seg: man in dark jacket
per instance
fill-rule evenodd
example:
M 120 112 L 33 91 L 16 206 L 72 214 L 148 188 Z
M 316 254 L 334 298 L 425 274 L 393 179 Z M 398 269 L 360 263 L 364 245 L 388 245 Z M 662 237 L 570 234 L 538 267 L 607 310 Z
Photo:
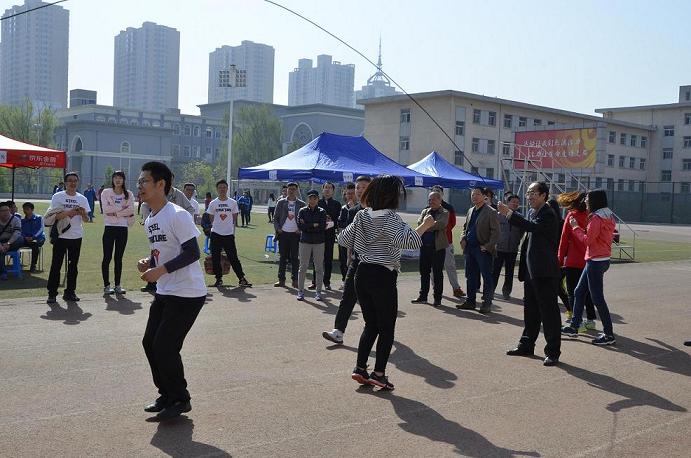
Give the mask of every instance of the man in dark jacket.
M 502 203 L 498 204 L 498 211 L 507 218 L 510 224 L 523 228 L 527 233 L 521 248 L 521 256 L 519 268 L 519 280 L 524 281 L 524 329 L 517 347 L 506 353 L 511 356 L 533 356 L 535 343 L 539 333 L 541 322 L 546 340 L 544 366 L 555 366 L 559 361 L 561 339 L 560 316 L 557 300 L 558 285 L 560 273 L 556 252 L 559 240 L 557 234 L 558 220 L 557 216 L 548 204 L 549 188 L 545 182 L 534 182 L 528 187 L 527 194 L 529 205 L 533 211 L 529 220 L 514 212 L 506 205 Z
M 450 213 L 442 205 L 442 195 L 436 191 L 429 194 L 428 200 L 429 206 L 422 211 L 417 223 L 420 225 L 427 215 L 431 215 L 436 223 L 422 235 L 422 245 L 420 249 L 419 268 L 421 279 L 421 286 L 418 297 L 410 302 L 414 303 L 427 303 L 430 286 L 430 272 L 434 277 L 433 298 L 435 307 L 440 306 L 443 292 L 443 272 L 448 242 L 446 230 Z
M 331 277 L 333 262 L 333 255 L 336 238 L 336 224 L 339 218 L 341 211 L 341 203 L 333 198 L 335 187 L 333 183 L 329 182 L 324 182 L 322 189 L 322 197 L 318 202 L 318 206 L 326 211 L 327 225 L 325 236 L 323 268 L 323 282 L 325 290 L 331 290 Z M 315 283 L 313 282 L 309 289 L 315 289 Z M 316 271 L 312 279 L 316 279 Z
M 289 258 L 291 263 L 291 270 L 292 284 L 293 288 L 298 288 L 299 251 L 300 231 L 297 224 L 297 215 L 300 209 L 305 206 L 305 202 L 297 198 L 298 190 L 298 185 L 294 181 L 287 184 L 287 194 L 286 198 L 279 199 L 275 208 L 273 224 L 278 238 L 280 257 L 278 273 L 278 281 L 273 285 L 276 287 L 284 287 L 286 278 L 286 267 Z
M 322 208 L 318 206 L 319 194 L 317 190 L 311 190 L 307 192 L 308 200 L 308 205 L 300 209 L 298 213 L 298 227 L 301 232 L 299 247 L 299 252 L 300 264 L 299 271 L 297 300 L 304 301 L 304 286 L 306 273 L 309 265 L 310 257 L 312 257 L 314 262 L 316 272 L 315 275 L 316 289 L 315 300 L 322 300 L 322 290 L 324 259 L 327 219 L 326 211 Z
M 495 291 L 498 284 L 499 278 L 502 268 L 505 268 L 504 284 L 502 290 L 504 299 L 509 299 L 512 289 L 515 266 L 519 245 L 525 231 L 520 227 L 515 225 L 511 225 L 508 220 L 503 214 L 498 215 L 500 225 L 501 233 L 500 239 L 497 245 L 496 257 L 494 263 L 493 277 Z M 511 210 L 517 213 L 519 205 L 519 197 L 511 193 L 506 200 L 506 203 Z

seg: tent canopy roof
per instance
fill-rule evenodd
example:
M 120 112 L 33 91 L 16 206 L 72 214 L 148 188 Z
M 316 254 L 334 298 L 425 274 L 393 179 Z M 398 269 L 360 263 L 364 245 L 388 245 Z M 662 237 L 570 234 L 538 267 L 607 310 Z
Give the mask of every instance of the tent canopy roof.
M 438 177 L 444 179 L 446 187 L 455 188 L 469 188 L 477 186 L 488 187 L 498 189 L 503 189 L 504 183 L 500 180 L 491 179 L 469 173 L 457 167 L 450 163 L 441 155 L 434 151 L 417 162 L 408 166 L 409 169 L 428 175 Z
M 41 167 L 64 168 L 66 164 L 65 155 L 63 151 L 51 149 L 18 141 L 0 134 L 0 166 L 12 168 L 21 167 Z

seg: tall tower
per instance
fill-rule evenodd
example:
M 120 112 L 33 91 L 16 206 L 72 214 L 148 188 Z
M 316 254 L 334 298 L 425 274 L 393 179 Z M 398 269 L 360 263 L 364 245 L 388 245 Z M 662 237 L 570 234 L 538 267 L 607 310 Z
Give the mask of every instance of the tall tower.
M 69 11 L 58 5 L 42 8 L 13 17 L 8 17 L 47 4 L 39 0 L 26 0 L 25 4 L 7 9 L 2 16 L 0 51 L 0 104 L 21 105 L 27 97 L 33 102 L 35 109 L 50 107 L 54 109 L 67 108 L 68 76 L 69 25 Z
M 245 40 L 238 46 L 223 46 L 209 53 L 208 103 L 231 101 L 231 97 L 235 100 L 246 100 L 273 104 L 274 69 L 274 48 L 268 45 Z M 230 65 L 235 65 L 239 69 L 247 71 L 246 86 L 237 88 L 219 87 L 219 71 L 228 69 Z
M 355 96 L 356 101 L 363 99 L 373 98 L 399 94 L 400 92 L 396 90 L 387 76 L 383 73 L 382 66 L 381 38 L 380 36 L 379 45 L 379 49 L 377 66 L 377 70 L 373 75 L 368 78 L 366 85 L 361 87 L 361 90 L 356 91 Z M 357 105 L 358 108 L 364 108 L 360 105 Z
M 289 106 L 313 104 L 323 104 L 353 108 L 354 104 L 354 64 L 342 64 L 337 61 L 332 61 L 332 55 L 318 55 L 317 60 L 317 66 L 313 68 L 311 59 L 299 59 L 298 67 L 289 73 Z
M 116 35 L 114 43 L 114 88 L 113 105 L 119 107 L 163 112 L 168 108 L 178 108 L 179 67 L 180 33 L 176 29 L 145 21 L 139 29 L 130 27 Z

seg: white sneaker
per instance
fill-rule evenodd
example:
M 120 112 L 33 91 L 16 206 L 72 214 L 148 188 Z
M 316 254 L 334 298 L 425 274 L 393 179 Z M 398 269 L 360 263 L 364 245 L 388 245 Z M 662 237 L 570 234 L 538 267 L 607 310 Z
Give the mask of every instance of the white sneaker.
M 334 343 L 339 344 L 343 344 L 343 334 L 340 330 L 336 329 L 331 330 L 333 331 L 324 331 L 322 334 L 323 337 L 328 340 Z
M 322 301 L 324 300 L 323 296 L 319 293 L 316 293 L 315 296 L 315 300 L 318 301 Z
M 104 294 L 111 295 L 115 293 L 115 290 L 109 285 L 104 287 L 103 292 Z
M 116 285 L 114 289 L 114 293 L 116 294 L 120 294 L 122 295 L 126 294 L 126 290 L 120 286 L 118 285 Z

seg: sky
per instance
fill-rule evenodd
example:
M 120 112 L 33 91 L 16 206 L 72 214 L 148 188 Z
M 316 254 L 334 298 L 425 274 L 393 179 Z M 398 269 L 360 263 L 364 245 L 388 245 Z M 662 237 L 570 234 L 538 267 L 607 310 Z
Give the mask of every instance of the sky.
M 591 114 L 595 108 L 677 102 L 679 85 L 691 84 L 691 30 L 687 23 L 691 13 L 691 2 L 622 0 L 537 1 L 397 0 L 276 0 L 322 25 L 376 62 L 378 42 L 381 35 L 384 70 L 409 93 L 452 89 Z M 112 104 L 114 36 L 127 27 L 138 27 L 146 20 L 178 29 L 181 35 L 179 105 L 183 113 L 198 114 L 197 104 L 207 103 L 208 54 L 220 45 L 238 45 L 246 39 L 275 47 L 274 103 L 288 103 L 288 74 L 302 57 L 316 59 L 317 54 L 329 54 L 342 63 L 355 65 L 355 90 L 376 70 L 353 51 L 310 24 L 263 0 L 70 0 L 60 5 L 70 10 L 69 88 L 97 89 L 99 104 Z M 22 2 L 0 2 L 5 7 Z

